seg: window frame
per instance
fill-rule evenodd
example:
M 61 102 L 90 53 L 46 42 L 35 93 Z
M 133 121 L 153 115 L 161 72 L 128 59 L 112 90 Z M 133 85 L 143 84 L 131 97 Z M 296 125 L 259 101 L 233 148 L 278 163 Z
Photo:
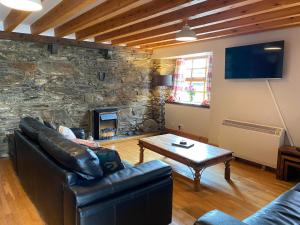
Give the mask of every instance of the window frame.
M 207 55 L 191 57 L 192 58 L 183 58 L 183 60 L 191 60 L 192 65 L 191 66 L 186 68 L 187 70 L 191 70 L 190 77 L 185 78 L 184 81 L 189 86 L 193 86 L 193 83 L 199 82 L 203 82 L 203 86 L 202 90 L 198 91 L 195 91 L 195 96 L 198 92 L 199 93 L 204 97 L 198 101 L 200 102 L 189 101 L 189 102 L 180 100 L 175 100 L 175 103 L 180 104 L 198 106 L 207 108 L 210 106 L 202 103 L 205 101 L 205 95 L 206 97 L 208 91 L 207 89 L 208 75 L 210 67 L 210 60 L 211 54 L 207 54 Z M 206 60 L 205 67 L 194 67 L 195 60 L 199 60 L 200 59 L 204 59 Z M 193 76 L 194 74 L 194 70 L 205 70 L 205 77 L 201 77 Z M 180 61 L 180 58 L 176 59 Z M 176 99 L 176 96 L 174 96 L 175 98 Z

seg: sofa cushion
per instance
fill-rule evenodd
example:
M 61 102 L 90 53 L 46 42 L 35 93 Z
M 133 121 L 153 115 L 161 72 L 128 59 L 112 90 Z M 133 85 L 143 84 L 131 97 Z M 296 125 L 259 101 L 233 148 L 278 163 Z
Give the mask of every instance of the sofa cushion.
M 122 160 L 122 165 L 123 163 L 124 168 L 130 168 L 134 167 L 132 164 L 125 160 Z
M 41 131 L 50 130 L 51 130 L 51 129 L 47 127 L 43 124 L 37 120 L 33 118 L 29 117 L 26 117 L 21 119 L 19 126 L 22 132 L 32 140 L 34 141 L 38 141 L 38 135 Z M 56 131 L 53 130 L 55 133 Z
M 281 224 L 300 225 L 300 192 L 292 189 L 285 193 L 273 201 L 273 202 L 250 217 L 244 220 L 245 223 L 249 225 L 256 225 L 260 224 L 265 225 L 277 225 Z
M 74 172 L 80 176 L 86 179 L 91 180 L 97 178 L 103 177 L 103 172 L 100 165 L 99 160 L 94 152 L 88 148 L 79 145 L 71 141 L 66 139 L 59 134 L 55 134 L 52 132 L 45 131 L 39 133 L 38 138 L 40 144 L 45 151 L 65 168 Z
M 157 160 L 151 161 L 138 165 L 134 167 L 130 167 L 116 172 L 100 180 L 86 181 L 76 185 L 70 187 L 74 195 L 76 201 L 76 205 L 79 207 L 91 204 L 91 203 L 99 201 L 103 199 L 107 199 L 112 198 L 113 195 L 117 196 L 121 193 L 127 190 L 134 188 L 140 187 L 149 183 L 157 181 L 162 179 L 165 177 L 170 177 L 172 173 L 172 168 L 165 163 Z

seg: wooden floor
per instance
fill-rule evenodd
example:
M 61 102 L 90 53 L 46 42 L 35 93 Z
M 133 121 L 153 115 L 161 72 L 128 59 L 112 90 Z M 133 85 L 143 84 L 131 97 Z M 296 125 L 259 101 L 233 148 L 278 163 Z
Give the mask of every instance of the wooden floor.
M 173 221 L 172 225 L 192 225 L 196 218 L 205 213 L 213 209 L 218 209 L 230 214 L 240 219 L 247 217 L 285 191 L 295 184 L 276 180 L 274 174 L 243 164 L 236 162 L 232 162 L 232 183 L 227 183 L 223 176 L 224 170 L 224 166 L 220 165 L 209 168 L 204 172 L 201 182 L 201 191 L 197 193 L 194 192 L 192 183 L 175 174 L 174 186 Z M 34 207 L 24 192 L 14 173 L 10 161 L 3 158 L 0 162 L 0 225 L 40 225 L 44 224 Z M 137 141 L 131 139 L 130 141 L 108 145 L 110 147 L 118 150 L 122 158 L 132 163 L 138 163 L 138 150 Z M 156 159 L 167 160 L 156 154 L 146 150 L 145 153 L 145 161 Z M 173 163 L 177 170 L 180 169 L 182 173 L 190 175 L 190 169 L 168 160 L 167 161 Z

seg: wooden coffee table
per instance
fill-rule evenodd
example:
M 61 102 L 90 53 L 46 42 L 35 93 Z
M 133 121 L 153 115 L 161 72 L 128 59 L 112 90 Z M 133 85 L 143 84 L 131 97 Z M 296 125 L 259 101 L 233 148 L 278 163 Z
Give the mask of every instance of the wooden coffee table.
M 194 185 L 195 191 L 200 191 L 200 179 L 203 172 L 206 168 L 221 163 L 225 163 L 225 179 L 230 181 L 230 163 L 233 157 L 233 152 L 220 148 L 178 136 L 171 134 L 166 134 L 139 139 L 140 153 L 140 159 L 139 163 L 143 163 L 144 159 L 144 149 L 146 148 L 152 151 L 193 168 L 194 172 Z M 180 147 L 173 146 L 172 143 L 179 141 L 183 139 L 189 142 L 194 144 L 194 146 L 188 149 Z

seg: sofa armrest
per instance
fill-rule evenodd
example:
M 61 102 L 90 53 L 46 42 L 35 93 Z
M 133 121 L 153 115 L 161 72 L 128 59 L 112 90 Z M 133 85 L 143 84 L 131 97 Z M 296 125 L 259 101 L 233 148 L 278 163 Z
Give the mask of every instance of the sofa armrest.
M 195 225 L 246 225 L 246 224 L 238 220 L 237 219 L 222 212 L 217 210 L 214 210 L 205 214 L 197 220 L 194 224 Z
M 139 165 L 134 167 L 128 168 L 123 169 L 99 180 L 90 182 L 89 181 L 73 186 L 67 188 L 69 188 L 68 192 L 71 193 L 73 199 L 76 203 L 77 207 L 82 206 L 96 202 L 102 199 L 107 198 L 120 193 L 143 185 L 147 185 L 147 183 L 158 181 L 171 176 L 172 170 L 170 166 L 160 161 L 156 160 L 145 163 Z

